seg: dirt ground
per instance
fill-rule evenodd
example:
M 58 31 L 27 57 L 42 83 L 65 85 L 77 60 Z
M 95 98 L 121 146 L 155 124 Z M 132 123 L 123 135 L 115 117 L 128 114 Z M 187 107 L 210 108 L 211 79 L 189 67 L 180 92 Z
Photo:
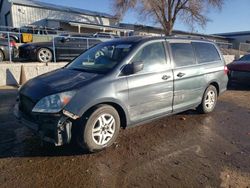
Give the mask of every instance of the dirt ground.
M 12 114 L 12 107 L 15 102 L 16 90 L 6 88 L 0 90 L 0 187 L 234 187 L 250 187 L 250 88 L 246 88 L 235 86 L 220 97 L 218 104 L 214 112 L 208 115 L 200 115 L 194 111 L 190 111 L 180 114 L 160 119 L 144 125 L 120 131 L 120 136 L 114 146 L 96 154 L 85 154 L 81 153 L 71 146 L 59 147 L 42 147 L 37 136 L 33 135 L 28 129 L 18 124 Z

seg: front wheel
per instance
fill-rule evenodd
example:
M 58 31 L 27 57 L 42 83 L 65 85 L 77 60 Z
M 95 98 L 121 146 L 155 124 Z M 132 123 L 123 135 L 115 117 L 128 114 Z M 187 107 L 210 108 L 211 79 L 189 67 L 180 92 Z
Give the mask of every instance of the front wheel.
M 49 49 L 45 48 L 42 48 L 38 50 L 37 55 L 37 60 L 42 63 L 47 63 L 52 61 L 52 53 Z
M 82 149 L 86 149 L 91 152 L 99 151 L 112 145 L 115 141 L 118 136 L 120 127 L 120 118 L 118 112 L 111 106 L 107 105 L 103 105 L 98 107 L 95 111 L 88 116 L 83 118 L 83 120 L 81 123 L 81 131 L 79 131 L 77 140 L 78 144 Z
M 216 105 L 217 101 L 218 94 L 217 93 L 217 89 L 212 85 L 210 85 L 206 90 L 203 96 L 202 103 L 199 105 L 198 110 L 202 113 L 207 114 L 205 113 L 209 113 L 213 111 Z

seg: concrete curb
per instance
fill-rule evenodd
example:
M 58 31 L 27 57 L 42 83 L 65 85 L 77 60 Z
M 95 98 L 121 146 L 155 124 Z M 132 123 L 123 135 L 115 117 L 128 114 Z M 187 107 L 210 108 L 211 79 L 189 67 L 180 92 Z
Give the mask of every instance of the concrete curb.
M 39 75 L 58 69 L 66 65 L 68 63 L 11 63 L 7 64 L 0 64 L 0 86 L 13 85 L 18 85 L 20 82 L 20 78 L 21 68 L 23 65 L 27 80 L 31 79 Z

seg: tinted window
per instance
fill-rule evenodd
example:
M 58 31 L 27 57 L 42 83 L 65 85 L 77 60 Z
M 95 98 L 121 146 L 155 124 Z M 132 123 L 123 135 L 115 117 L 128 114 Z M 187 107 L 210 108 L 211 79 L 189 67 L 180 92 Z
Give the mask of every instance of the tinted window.
M 250 54 L 246 55 L 240 58 L 239 61 L 250 61 Z
M 195 57 L 192 45 L 188 43 L 171 43 L 171 47 L 174 60 L 176 67 L 187 66 L 192 65 L 196 63 Z
M 196 43 L 192 43 L 195 49 L 195 50 L 197 57 L 198 63 L 203 63 L 216 61 L 221 60 L 221 59 L 217 50 L 214 45 L 209 43 L 205 43 L 195 42 Z
M 144 68 L 142 72 L 149 72 L 158 71 L 165 67 L 166 65 L 166 57 L 164 45 L 162 42 L 157 42 L 148 45 L 142 48 L 135 56 L 132 61 L 132 62 L 136 62 L 140 61 L 144 64 Z

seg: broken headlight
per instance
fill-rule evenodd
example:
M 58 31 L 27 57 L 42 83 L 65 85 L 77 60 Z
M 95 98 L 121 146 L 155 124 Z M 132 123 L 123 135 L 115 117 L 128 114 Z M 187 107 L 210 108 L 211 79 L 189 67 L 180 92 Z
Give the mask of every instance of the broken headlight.
M 42 98 L 35 106 L 32 111 L 32 112 L 47 113 L 57 113 L 61 111 L 70 101 L 75 94 L 75 91 L 69 91 L 67 92 L 66 92 L 55 94 Z

